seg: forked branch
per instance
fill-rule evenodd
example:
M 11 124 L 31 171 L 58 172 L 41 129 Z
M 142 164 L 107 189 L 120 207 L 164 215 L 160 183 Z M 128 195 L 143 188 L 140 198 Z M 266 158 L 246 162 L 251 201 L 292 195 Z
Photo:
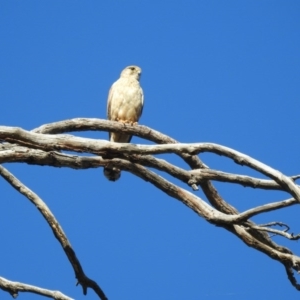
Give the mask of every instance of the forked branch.
M 105 120 L 81 118 L 63 121 L 44 125 L 30 132 L 20 128 L 6 127 L 0 126 L 0 139 L 7 142 L 0 144 L 0 163 L 7 162 L 23 162 L 31 164 L 80 169 L 94 168 L 107 166 L 114 167 L 127 171 L 149 182 L 171 197 L 180 201 L 206 220 L 233 233 L 251 247 L 266 254 L 284 265 L 292 285 L 298 289 L 299 286 L 292 271 L 300 272 L 300 258 L 293 254 L 291 250 L 274 242 L 269 235 L 270 233 L 283 236 L 291 240 L 297 240 L 300 236 L 288 233 L 286 229 L 280 230 L 272 228 L 268 225 L 258 225 L 249 219 L 257 215 L 300 203 L 300 188 L 295 182 L 300 175 L 288 176 L 255 159 L 235 150 L 224 146 L 211 143 L 180 144 L 175 140 L 146 126 L 133 126 Z M 265 190 L 279 190 L 290 194 L 291 198 L 276 202 L 259 205 L 241 213 L 221 197 L 211 181 L 217 181 Z M 208 152 L 224 156 L 236 163 L 250 168 L 259 172 L 268 179 L 253 177 L 241 174 L 226 173 L 220 170 L 212 170 L 201 161 L 198 154 Z M 155 145 L 141 145 L 114 143 L 102 140 L 89 139 L 62 133 L 77 131 L 85 131 L 92 130 L 128 133 L 156 143 Z M 101 289 L 97 292 L 84 274 L 77 258 L 61 228 L 52 214 L 50 220 L 45 217 L 52 230 L 59 230 L 53 233 L 60 242 L 72 265 L 79 282 L 82 286 L 85 294 L 87 287 L 92 287 L 101 299 L 106 299 Z M 19 182 L 6 169 L 1 169 L 1 175 L 36 205 L 41 199 Z M 184 169 L 156 156 L 163 153 L 174 154 L 182 158 L 188 165 L 188 169 Z M 157 174 L 156 170 L 162 171 L 181 181 L 187 185 L 187 189 L 182 188 L 162 176 Z M 189 185 L 195 190 L 200 187 L 206 196 L 208 203 L 190 191 Z M 78 156 L 64 153 L 64 151 L 78 152 Z M 85 156 L 81 153 L 95 154 L 93 156 Z

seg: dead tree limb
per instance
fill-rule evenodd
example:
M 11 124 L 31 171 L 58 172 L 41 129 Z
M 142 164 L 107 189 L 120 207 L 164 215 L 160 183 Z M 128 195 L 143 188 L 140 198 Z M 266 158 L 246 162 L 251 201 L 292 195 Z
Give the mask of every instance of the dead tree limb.
M 288 176 L 257 160 L 233 149 L 218 144 L 206 143 L 180 144 L 175 140 L 146 126 L 132 126 L 106 120 L 78 118 L 44 125 L 31 131 L 27 131 L 19 128 L 0 126 L 0 139 L 5 142 L 0 145 L 0 163 L 9 162 L 20 162 L 31 164 L 80 169 L 94 168 L 107 166 L 114 167 L 127 171 L 149 182 L 171 197 L 180 201 L 209 222 L 233 233 L 247 245 L 282 263 L 285 268 L 291 283 L 298 290 L 299 286 L 292 271 L 300 272 L 300 257 L 296 256 L 291 250 L 274 242 L 268 233 L 280 235 L 292 240 L 298 239 L 300 235 L 293 235 L 284 230 L 273 229 L 266 225 L 257 225 L 250 218 L 257 215 L 300 203 L 300 190 L 295 181 L 300 178 L 300 175 Z M 266 190 L 278 190 L 286 192 L 291 198 L 276 202 L 259 205 L 241 213 L 221 197 L 211 181 L 218 181 Z M 264 178 L 257 178 L 241 174 L 226 173 L 220 170 L 212 170 L 201 161 L 198 155 L 206 152 L 224 156 L 236 163 L 261 173 Z M 128 133 L 156 143 L 155 145 L 141 145 L 114 143 L 103 140 L 89 139 L 64 133 L 87 130 L 119 132 Z M 163 153 L 174 154 L 182 158 L 190 168 L 184 169 L 156 156 Z M 157 173 L 156 170 L 162 171 L 181 181 L 186 184 L 188 189 L 181 188 Z M 207 202 L 188 190 L 190 186 L 194 191 L 200 187 L 207 198 Z M 64 151 L 78 152 L 78 156 L 64 153 Z M 95 156 L 84 156 L 84 153 L 92 154 Z M 5 177 L 5 172 L 1 170 L 1 175 Z M 72 259 L 68 256 L 71 263 L 73 265 Z M 76 278 L 79 274 L 75 270 Z
M 6 279 L 2 277 L 0 277 L 0 289 L 9 293 L 13 298 L 17 298 L 19 294 L 19 292 L 27 292 L 36 294 L 57 300 L 74 300 L 74 299 L 67 296 L 66 296 L 59 291 L 53 291 L 30 285 L 18 282 L 14 282 Z
M 101 300 L 105 300 L 107 299 L 104 293 L 100 287 L 97 283 L 86 276 L 80 263 L 66 235 L 60 225 L 51 211 L 44 201 L 22 183 L 11 173 L 2 166 L 0 164 L 0 174 L 9 184 L 23 195 L 37 208 L 44 218 L 52 230 L 54 235 L 61 245 L 72 266 L 75 273 L 75 276 L 79 283 L 82 287 L 84 296 L 85 294 L 86 296 L 88 287 L 92 288 Z

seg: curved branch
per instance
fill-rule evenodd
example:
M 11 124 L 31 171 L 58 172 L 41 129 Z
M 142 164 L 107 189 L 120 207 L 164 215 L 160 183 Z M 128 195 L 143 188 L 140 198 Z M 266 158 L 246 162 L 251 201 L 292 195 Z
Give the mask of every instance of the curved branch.
M 239 237 L 248 245 L 266 254 L 272 258 L 284 264 L 289 263 L 296 271 L 300 271 L 300 257 L 296 256 L 289 250 L 281 246 L 277 245 L 263 234 L 261 236 L 256 229 L 248 230 L 247 228 L 252 226 L 253 222 L 247 222 L 239 224 L 233 224 L 239 219 L 240 215 L 227 215 L 215 210 L 198 197 L 187 191 L 178 187 L 155 173 L 138 164 L 134 164 L 122 159 L 114 159 L 113 161 L 123 170 L 129 170 L 134 174 L 143 179 L 149 182 L 170 196 L 180 201 L 189 207 L 195 212 L 211 223 L 221 226 L 230 231 Z
M 39 197 L 22 183 L 18 179 L 2 166 L 0 166 L 0 175 L 14 188 L 26 197 L 31 203 L 35 205 L 49 225 L 52 230 L 54 235 L 61 245 L 71 264 L 74 270 L 78 283 L 82 286 L 84 295 L 86 295 L 88 287 L 92 288 L 101 300 L 107 300 L 107 298 L 102 290 L 98 284 L 94 281 L 90 279 L 86 276 L 78 259 L 68 239 L 60 225 L 51 211 L 41 198 Z
M 104 159 L 98 156 L 94 157 L 78 156 L 53 151 L 47 152 L 41 150 L 15 146 L 14 151 L 0 151 L 0 162 L 26 162 L 30 164 L 41 165 L 45 165 L 57 167 L 67 167 L 75 169 L 80 169 L 95 168 L 109 164 L 113 167 L 115 167 L 132 172 L 132 170 L 129 166 L 130 163 L 137 163 L 163 171 L 180 180 L 187 182 L 192 179 L 191 172 L 198 172 L 208 174 L 208 180 L 212 175 L 218 179 L 218 174 L 221 173 L 221 180 L 226 173 L 210 170 L 186 171 L 169 163 L 164 160 L 155 158 L 149 155 L 140 157 L 130 156 L 128 161 L 125 159 Z M 289 206 L 294 205 L 298 203 L 294 198 L 267 204 L 253 208 L 241 213 L 237 213 L 235 217 L 227 220 L 227 222 L 235 223 L 245 221 L 250 218 L 261 213 L 267 212 Z M 279 190 L 280 186 L 273 181 L 250 178 L 252 182 L 257 179 L 258 187 L 264 188 L 265 186 L 272 187 Z M 249 177 L 245 176 L 247 181 Z M 148 180 L 146 177 L 142 179 Z M 199 201 L 203 201 L 199 197 Z M 244 176 L 240 176 L 242 179 Z M 229 179 L 228 182 L 232 182 Z
M 10 281 L 2 277 L 0 277 L 0 289 L 7 292 L 14 298 L 18 297 L 19 292 L 27 292 L 36 294 L 57 300 L 75 300 L 63 294 L 59 291 L 53 291 L 46 289 L 45 289 L 31 285 L 25 284 L 23 283 Z
M 198 183 L 201 183 L 201 181 L 206 180 L 211 180 L 215 181 L 224 182 L 235 183 L 247 187 L 258 188 L 268 190 L 284 190 L 280 185 L 273 180 L 262 179 L 249 176 L 229 173 L 216 170 L 208 169 L 199 169 L 195 170 L 188 171 L 194 176 L 194 180 Z M 292 180 L 299 175 L 290 177 Z
M 14 128 L 10 130 L 10 134 L 9 138 L 15 138 L 17 140 L 15 136 L 19 137 L 19 139 L 24 140 L 25 138 L 25 144 L 32 143 L 38 145 L 45 145 L 49 149 L 53 148 L 57 148 L 76 151 L 91 151 L 91 147 L 96 151 L 105 148 L 105 150 L 115 147 L 120 148 L 126 152 L 129 152 L 132 147 L 135 151 L 139 148 L 146 147 L 152 147 L 148 151 L 156 151 L 155 149 L 153 150 L 153 146 L 139 146 L 127 144 L 110 143 L 106 141 L 96 141 L 91 139 L 87 139 L 75 137 L 68 135 L 52 136 L 47 135 L 47 136 L 35 134 L 18 129 Z M 211 203 L 221 211 L 227 214 L 238 214 L 237 210 L 224 201 L 218 194 L 214 187 L 212 186 L 210 182 L 206 181 L 201 183 L 201 186 L 206 195 L 209 199 Z M 272 243 L 267 236 L 260 235 L 260 239 L 265 239 L 268 243 Z M 167 148 L 164 146 L 170 147 L 171 145 L 163 145 L 154 147 L 162 147 Z M 49 137 L 51 141 L 47 144 L 46 141 Z M 26 140 L 26 135 L 29 135 L 29 140 L 30 141 Z M 160 150 L 158 151 L 165 151 L 166 149 Z M 0 136 L 1 134 L 1 126 L 0 128 Z M 22 133 L 26 134 L 23 137 Z M 173 145 L 177 147 L 179 145 Z
M 290 193 L 299 203 L 299 187 L 292 181 L 298 178 L 290 178 L 262 163 L 232 149 L 215 144 L 204 143 L 188 144 L 179 144 L 174 140 L 151 129 L 144 126 L 129 126 L 114 122 L 95 119 L 75 119 L 44 125 L 34 132 L 53 133 L 72 131 L 93 130 L 120 131 L 143 137 L 158 143 L 168 143 L 168 145 L 148 145 L 116 144 L 103 141 L 73 137 L 69 135 L 62 135 L 52 136 L 17 130 L 11 131 L 7 136 L 7 132 L 1 131 L 5 127 L 0 127 L 0 138 L 33 148 L 37 148 L 52 152 L 52 157 L 56 157 L 57 161 L 67 161 L 71 158 L 63 158 L 59 160 L 59 154 L 52 150 L 67 150 L 93 153 L 105 157 L 107 152 L 114 154 L 112 159 L 94 158 L 94 166 L 99 166 L 105 164 L 111 164 L 130 171 L 134 174 L 150 182 L 169 195 L 181 201 L 210 222 L 222 227 L 236 235 L 248 245 L 281 262 L 287 269 L 292 268 L 296 271 L 300 271 L 300 259 L 288 249 L 273 242 L 266 233 L 254 228 L 255 224 L 245 219 L 258 213 L 282 207 L 287 203 L 281 202 L 264 206 L 239 214 L 237 210 L 223 199 L 208 179 L 212 174 L 207 172 L 205 176 L 206 167 L 195 154 L 206 152 L 210 152 L 226 156 L 239 164 L 247 166 L 258 171 L 276 181 L 263 181 L 256 179 L 257 183 L 268 188 L 281 189 Z M 200 185 L 209 201 L 217 210 L 211 207 L 198 197 L 180 188 L 147 169 L 141 165 L 153 166 L 175 176 L 181 176 L 181 180 L 195 187 L 196 183 Z M 192 171 L 186 171 L 171 165 L 167 162 L 145 155 L 149 154 L 159 154 L 161 153 L 173 153 L 182 157 L 192 169 L 203 169 Z M 253 179 L 238 177 L 227 176 L 228 181 L 249 185 L 255 183 Z M 224 174 L 216 174 L 220 181 L 225 178 Z M 88 160 L 80 158 L 80 163 Z M 292 206 L 294 200 L 289 199 Z M 24 134 L 30 134 L 24 139 Z
M 261 213 L 263 213 L 275 210 L 293 205 L 298 204 L 299 204 L 298 201 L 293 198 L 292 198 L 281 201 L 272 203 L 270 203 L 260 206 L 250 209 L 239 214 L 238 222 L 239 221 L 241 221 L 246 220 L 252 217 Z M 250 228 L 254 228 L 253 226 Z
M 290 240 L 299 240 L 300 238 L 300 234 L 294 235 L 295 234 L 290 234 L 284 231 L 271 228 L 267 227 L 259 226 L 252 226 L 253 229 L 255 229 L 271 233 L 274 233 L 276 235 L 280 235 Z
M 188 171 L 178 167 L 164 160 L 148 155 L 139 156 L 135 155 L 127 156 L 130 161 L 139 163 L 146 166 L 165 172 L 174 177 L 188 184 L 191 181 L 200 184 L 205 181 L 210 180 L 222 182 L 226 182 L 238 184 L 247 187 L 258 188 L 268 190 L 285 190 L 278 184 L 272 180 L 261 179 L 248 176 L 235 174 L 209 169 L 200 169 Z M 98 160 L 99 156 L 93 157 L 70 155 L 55 151 L 47 151 L 9 144 L 6 144 L 5 148 L 0 146 L 0 163 L 9 162 L 26 162 L 30 164 L 45 165 L 57 167 L 61 167 L 63 166 L 77 169 L 94 168 L 105 165 L 108 161 Z M 299 175 L 289 177 L 293 180 Z M 74 156 L 76 160 L 74 164 Z
M 82 131 L 91 130 L 98 131 L 121 132 L 128 133 L 154 142 L 158 144 L 174 144 L 179 143 L 174 139 L 149 127 L 141 125 L 137 126 L 131 126 L 127 124 L 121 124 L 118 122 L 99 119 L 87 118 L 76 118 L 47 124 L 33 130 L 33 132 L 40 133 L 48 133 L 53 134 L 77 131 Z M 184 153 L 180 153 L 179 155 L 192 169 L 203 168 L 207 167 L 203 163 L 197 156 Z M 198 190 L 198 188 L 195 184 L 191 183 L 191 185 L 194 190 Z
M 233 159 L 236 163 L 247 166 L 258 171 L 274 180 L 300 202 L 300 191 L 294 181 L 280 172 L 242 153 L 224 146 L 210 143 L 180 144 L 152 145 L 140 145 L 117 143 L 107 142 L 107 141 L 76 137 L 69 135 L 44 135 L 26 131 L 20 128 L 16 128 L 0 126 L 0 138 L 7 141 L 48 151 L 53 150 L 66 150 L 80 152 L 87 152 L 99 155 L 104 155 L 108 152 L 111 154 L 144 154 L 181 153 L 186 153 L 192 155 L 203 152 L 212 152 Z M 129 126 L 134 128 L 138 126 Z M 125 128 L 129 127 L 124 125 Z

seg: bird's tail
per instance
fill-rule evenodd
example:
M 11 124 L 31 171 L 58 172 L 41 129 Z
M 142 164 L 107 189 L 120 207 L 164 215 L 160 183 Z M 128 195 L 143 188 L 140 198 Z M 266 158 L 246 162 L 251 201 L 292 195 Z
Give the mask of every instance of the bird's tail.
M 115 181 L 119 179 L 121 175 L 120 169 L 116 168 L 109 168 L 105 167 L 104 170 L 104 174 L 107 179 L 111 181 Z

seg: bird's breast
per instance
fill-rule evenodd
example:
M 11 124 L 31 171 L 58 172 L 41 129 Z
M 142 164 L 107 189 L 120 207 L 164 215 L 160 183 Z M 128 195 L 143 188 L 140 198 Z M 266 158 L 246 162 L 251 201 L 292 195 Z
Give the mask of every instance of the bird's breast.
M 141 114 L 143 97 L 142 90 L 140 87 L 138 81 L 134 82 L 128 82 L 123 84 L 123 88 L 118 87 L 118 92 L 112 97 L 114 98 L 112 103 L 111 112 L 112 119 L 121 121 L 130 122 L 137 122 Z

